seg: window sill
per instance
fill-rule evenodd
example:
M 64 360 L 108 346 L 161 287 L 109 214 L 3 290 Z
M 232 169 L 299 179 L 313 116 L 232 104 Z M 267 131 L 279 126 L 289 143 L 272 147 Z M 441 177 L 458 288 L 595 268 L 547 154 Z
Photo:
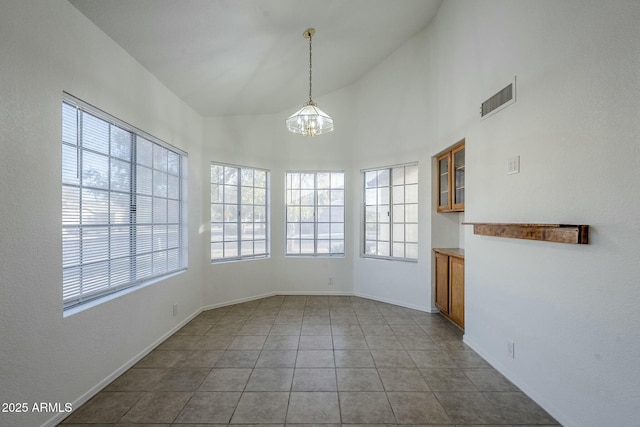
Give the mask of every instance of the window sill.
M 232 263 L 240 262 L 253 261 L 270 259 L 272 257 L 269 255 L 265 255 L 263 256 L 248 257 L 240 258 L 235 258 L 221 259 L 211 260 L 210 264 L 212 265 L 216 265 Z
M 365 259 L 379 260 L 386 261 L 394 261 L 412 263 L 418 263 L 418 259 L 399 258 L 391 257 L 377 256 L 367 255 L 361 254 L 360 258 Z
M 285 258 L 305 258 L 309 259 L 316 258 L 346 258 L 345 254 L 284 254 Z
M 63 309 L 63 318 L 69 317 L 102 304 L 136 291 L 159 282 L 176 276 L 183 273 L 188 270 L 185 267 L 185 269 L 163 276 L 155 278 L 127 288 L 102 296 L 96 297 L 96 298 L 65 309 Z

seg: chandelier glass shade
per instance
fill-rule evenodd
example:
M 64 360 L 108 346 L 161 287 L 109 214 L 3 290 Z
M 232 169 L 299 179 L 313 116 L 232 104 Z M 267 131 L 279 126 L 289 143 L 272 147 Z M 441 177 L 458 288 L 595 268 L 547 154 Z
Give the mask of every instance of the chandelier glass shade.
M 302 108 L 286 119 L 286 123 L 287 129 L 291 132 L 307 136 L 314 136 L 333 131 L 333 119 L 319 108 L 312 100 L 312 38 L 315 33 L 315 29 L 309 28 L 303 34 L 304 37 L 309 39 L 309 98 L 308 102 L 304 104 Z
M 333 131 L 333 119 L 315 105 L 315 103 L 307 103 L 302 108 L 292 115 L 286 120 L 287 129 L 291 132 L 301 134 L 305 136 L 314 136 Z

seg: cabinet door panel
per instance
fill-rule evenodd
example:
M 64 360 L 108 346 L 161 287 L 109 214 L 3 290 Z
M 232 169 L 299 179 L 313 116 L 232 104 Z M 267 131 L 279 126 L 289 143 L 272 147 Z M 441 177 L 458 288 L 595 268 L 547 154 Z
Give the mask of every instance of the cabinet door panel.
M 459 212 L 464 211 L 465 195 L 465 168 L 466 164 L 465 157 L 465 142 L 462 140 L 447 151 L 441 154 L 436 157 L 437 181 L 437 185 L 436 189 L 437 195 L 437 212 Z
M 451 197 L 453 198 L 452 203 L 452 210 L 459 211 L 464 211 L 465 189 L 465 146 L 463 145 L 452 151 L 452 160 L 451 169 L 453 174 L 452 179 Z
M 444 314 L 449 314 L 449 256 L 435 252 L 435 304 Z
M 456 257 L 450 257 L 449 265 L 450 267 L 450 312 L 449 314 L 451 319 L 462 328 L 464 328 L 464 260 Z
M 449 152 L 437 158 L 438 178 L 438 202 L 437 211 L 445 211 L 451 209 L 450 184 L 451 179 L 450 174 L 450 160 L 451 156 Z

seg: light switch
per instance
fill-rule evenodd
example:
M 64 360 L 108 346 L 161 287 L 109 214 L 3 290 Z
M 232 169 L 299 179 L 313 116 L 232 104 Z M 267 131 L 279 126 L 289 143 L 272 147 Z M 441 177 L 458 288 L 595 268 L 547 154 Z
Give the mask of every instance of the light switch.
M 512 174 L 516 174 L 520 172 L 520 155 L 509 158 L 508 163 L 507 170 L 507 174 L 511 175 Z

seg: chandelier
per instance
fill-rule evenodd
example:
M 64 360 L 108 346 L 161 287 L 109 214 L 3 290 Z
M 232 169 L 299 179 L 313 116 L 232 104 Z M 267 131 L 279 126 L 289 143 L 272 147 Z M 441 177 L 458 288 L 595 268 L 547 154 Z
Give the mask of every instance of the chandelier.
M 286 123 L 287 129 L 291 132 L 301 134 L 305 136 L 314 136 L 333 131 L 333 119 L 319 108 L 312 100 L 312 38 L 315 34 L 315 28 L 308 28 L 303 34 L 304 38 L 309 39 L 309 98 L 308 102 L 304 104 L 302 108 L 286 119 Z

